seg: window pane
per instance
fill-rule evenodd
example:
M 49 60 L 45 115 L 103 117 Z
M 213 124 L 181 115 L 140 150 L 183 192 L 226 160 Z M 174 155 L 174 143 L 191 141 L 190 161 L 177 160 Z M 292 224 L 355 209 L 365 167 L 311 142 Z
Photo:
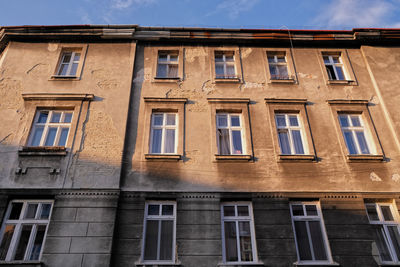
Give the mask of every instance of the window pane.
M 165 64 L 158 64 L 157 71 L 157 77 L 167 77 L 167 65 Z
M 235 216 L 235 206 L 223 206 L 224 216 Z
M 166 129 L 165 135 L 164 146 L 164 153 L 175 153 L 175 129 Z
M 242 148 L 241 131 L 232 131 L 233 149 L 233 153 L 231 154 L 243 154 Z
M 61 64 L 60 67 L 60 71 L 59 69 L 58 75 L 62 75 L 63 76 L 67 75 L 68 66 L 70 65 L 67 64 Z
M 13 235 L 15 227 L 15 225 L 6 225 L 2 239 L 0 246 L 0 260 L 5 260 Z
M 392 257 L 391 256 L 388 248 L 388 244 L 386 243 L 384 230 L 382 226 L 380 225 L 373 225 L 374 229 L 375 227 L 376 235 L 376 244 L 378 248 L 382 261 L 392 261 Z
M 305 205 L 307 216 L 318 216 L 317 208 L 316 205 Z
M 28 243 L 32 228 L 32 225 L 23 225 L 22 228 L 19 239 L 15 255 L 14 260 L 23 260 Z
M 312 260 L 312 256 L 309 243 L 309 238 L 307 233 L 306 222 L 304 221 L 295 221 L 294 223 L 295 227 L 295 231 L 297 244 L 299 256 L 300 260 Z
M 64 53 L 64 56 L 62 62 L 65 63 L 69 63 L 71 59 L 72 53 Z
M 239 116 L 231 116 L 231 126 L 240 127 L 240 120 Z
M 48 204 L 46 203 L 47 204 L 42 204 L 41 211 L 41 213 L 39 219 L 47 219 L 49 218 L 52 204 Z
M 31 203 L 27 205 L 27 207 L 25 215 L 25 219 L 35 219 L 38 206 L 39 205 L 35 203 Z
M 294 144 L 295 152 L 297 154 L 304 154 L 303 144 L 302 143 L 301 134 L 299 130 L 292 130 L 292 136 Z
M 157 253 L 158 235 L 159 221 L 153 220 L 147 220 L 146 230 L 145 239 L 144 260 L 157 260 Z
M 398 258 L 399 258 L 400 254 L 400 235 L 398 230 L 398 226 L 397 225 L 395 226 L 388 226 L 388 229 L 389 233 L 392 243 L 392 245 L 395 251 Z
M 309 221 L 309 226 L 313 248 L 315 259 L 316 260 L 327 260 L 326 250 L 325 247 L 325 243 L 322 234 L 321 223 L 318 221 Z
M 234 57 L 233 54 L 228 55 L 230 54 L 225 54 L 225 61 L 229 62 L 233 62 L 234 61 Z
M 11 220 L 16 220 L 20 218 L 21 211 L 22 209 L 23 203 L 19 202 L 15 202 L 11 204 L 13 205 L 12 206 L 11 211 L 8 219 Z
M 270 65 L 269 67 L 270 71 L 271 79 L 279 79 L 279 73 L 278 69 L 276 65 Z
M 227 129 L 218 129 L 218 135 L 219 153 L 221 155 L 230 155 L 230 145 L 229 134 L 229 130 Z
M 290 114 L 289 119 L 290 126 L 299 126 L 299 125 L 298 121 L 297 116 L 293 115 L 291 115 Z
M 178 65 L 176 64 L 170 64 L 168 67 L 168 77 L 173 78 L 178 77 Z
M 283 132 L 278 132 L 278 136 L 281 150 L 282 155 L 283 154 L 291 154 L 291 151 L 289 141 L 288 134 L 285 130 L 284 132 L 282 131 Z
M 276 115 L 275 118 L 276 116 L 276 120 L 277 126 L 283 127 L 287 125 L 286 124 L 285 115 Z
M 275 57 L 273 56 L 268 56 L 268 62 L 270 63 L 274 63 L 275 61 Z
M 292 212 L 293 216 L 303 216 L 304 214 L 303 205 L 292 205 Z
M 345 139 L 349 154 L 357 154 L 357 151 L 354 142 L 352 132 L 348 131 L 343 132 Z
M 336 67 L 337 79 L 338 80 L 345 80 L 345 77 L 341 66 L 336 66 L 335 69 Z
M 334 63 L 340 63 L 339 58 L 339 56 L 332 56 L 332 59 Z
M 287 69 L 286 65 L 278 65 L 280 66 L 276 66 L 278 67 L 279 75 L 279 79 L 287 79 L 289 78 Z
M 215 62 L 223 62 L 223 55 L 219 53 L 217 54 L 215 54 Z
M 360 120 L 358 116 L 353 116 L 349 117 L 351 118 L 352 125 L 358 127 L 356 126 L 361 126 Z
M 160 260 L 171 260 L 172 258 L 172 253 L 173 247 L 172 249 L 173 243 L 173 221 L 161 221 L 161 230 L 160 251 Z
M 349 125 L 348 120 L 348 116 L 346 115 L 340 115 L 339 117 L 340 125 L 343 127 L 348 127 Z
M 72 119 L 72 113 L 64 113 L 64 122 L 66 123 L 70 123 Z
M 176 62 L 177 60 L 178 62 L 178 55 L 172 54 L 170 56 L 170 61 Z
M 166 125 L 175 125 L 176 114 L 166 114 L 167 118 L 166 119 Z
M 224 65 L 220 64 L 216 64 L 215 66 L 216 76 L 218 77 L 222 77 L 226 76 L 224 74 Z
M 173 205 L 163 205 L 162 208 L 162 215 L 173 215 Z
M 168 58 L 168 54 L 159 54 L 159 58 L 158 61 L 161 62 L 166 62 Z
M 226 68 L 226 73 L 228 77 L 235 77 L 235 70 L 234 65 L 227 65 Z
M 164 125 L 163 124 L 163 114 L 153 114 L 153 125 L 158 126 Z
M 236 223 L 234 222 L 224 222 L 225 238 L 225 247 L 226 261 L 238 261 L 237 245 L 236 232 Z
M 227 127 L 227 116 L 225 115 L 218 115 L 217 118 L 217 123 L 218 127 Z
M 36 234 L 32 248 L 31 254 L 29 258 L 29 260 L 38 260 L 40 255 L 41 250 L 43 243 L 45 233 L 46 229 L 46 225 L 38 225 Z
M 382 213 L 383 216 L 385 221 L 394 221 L 390 207 L 391 206 L 382 206 L 384 205 L 380 206 Z
M 333 66 L 331 65 L 326 65 L 327 75 L 328 73 L 329 80 L 337 80 L 336 76 L 334 72 Z
M 39 115 L 37 123 L 46 123 L 48 115 L 48 112 L 40 112 Z
M 75 53 L 74 60 L 75 61 L 79 61 L 80 59 L 80 53 Z
M 148 215 L 159 215 L 159 211 L 160 205 L 148 205 Z
M 61 131 L 59 139 L 58 146 L 65 146 L 69 131 L 69 128 L 62 128 Z
M 67 75 L 72 75 L 70 76 L 76 75 L 77 70 L 78 66 L 78 63 L 73 63 L 71 69 L 70 68 L 70 73 Z
M 324 63 L 330 63 L 329 58 L 328 56 L 323 56 Z
M 249 216 L 249 211 L 248 206 L 237 206 L 238 216 Z
M 367 212 L 369 219 L 369 220 L 374 221 L 378 221 L 379 219 L 375 205 L 367 204 L 369 205 L 366 205 Z
M 357 130 L 356 134 L 358 142 L 360 149 L 361 154 L 369 154 L 369 151 L 367 143 L 365 137 L 364 132 L 358 131 Z
M 286 62 L 285 57 L 284 55 L 278 55 L 277 58 L 277 62 L 284 63 L 282 62 Z
M 55 137 L 57 132 L 57 128 L 53 127 L 49 127 L 47 133 L 46 141 L 45 142 L 45 146 L 53 146 L 54 144 Z
M 152 140 L 151 153 L 161 153 L 161 146 L 162 130 L 160 129 L 153 129 Z
M 253 261 L 252 246 L 251 239 L 250 226 L 249 222 L 239 222 L 239 231 L 240 245 L 241 261 Z
M 35 127 L 31 143 L 31 146 L 39 146 L 40 144 L 40 140 L 41 140 L 44 128 L 40 126 L 41 127 Z
M 60 121 L 61 116 L 61 112 L 53 112 L 52 114 L 51 121 L 49 122 L 54 123 L 59 123 Z

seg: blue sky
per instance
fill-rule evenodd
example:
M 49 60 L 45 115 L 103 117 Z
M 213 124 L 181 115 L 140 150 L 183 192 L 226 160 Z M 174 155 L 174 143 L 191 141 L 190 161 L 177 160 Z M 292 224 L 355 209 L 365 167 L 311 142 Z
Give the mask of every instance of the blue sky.
M 348 29 L 360 27 L 395 27 L 400 28 L 400 0 L 0 0 L 0 26 L 21 25 L 58 25 L 81 24 L 138 24 L 142 26 L 164 26 L 246 28 L 278 28 L 303 29 Z

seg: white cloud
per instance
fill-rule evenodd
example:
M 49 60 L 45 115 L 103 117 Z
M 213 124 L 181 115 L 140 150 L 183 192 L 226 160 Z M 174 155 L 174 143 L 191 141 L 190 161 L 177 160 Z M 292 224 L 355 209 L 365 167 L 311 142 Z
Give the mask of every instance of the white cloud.
M 207 14 L 208 17 L 217 13 L 227 13 L 231 19 L 236 19 L 242 11 L 243 12 L 248 11 L 252 9 L 257 3 L 260 0 L 225 0 L 223 1 L 217 5 L 215 10 Z
M 130 7 L 133 5 L 145 5 L 154 3 L 157 0 L 111 0 L 111 7 L 115 9 L 125 9 Z
M 398 22 L 390 23 L 390 17 L 398 7 L 394 2 L 398 2 L 399 1 L 381 0 L 332 0 L 329 4 L 324 6 L 321 14 L 315 19 L 315 23 L 321 26 L 325 26 L 330 28 L 335 27 L 349 27 L 353 28 L 360 27 L 390 27 L 390 24 L 397 24 Z

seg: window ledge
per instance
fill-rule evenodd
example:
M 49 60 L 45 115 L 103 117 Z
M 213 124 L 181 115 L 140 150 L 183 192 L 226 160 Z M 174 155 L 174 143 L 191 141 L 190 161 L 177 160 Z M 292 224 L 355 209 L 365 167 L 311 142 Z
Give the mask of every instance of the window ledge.
M 222 155 L 216 154 L 215 156 L 215 160 L 218 161 L 249 161 L 253 158 L 252 157 L 251 155 Z
M 43 266 L 43 263 L 39 261 L 0 261 L 0 266 L 11 266 L 16 267 L 20 266 L 27 267 L 39 267 Z
M 289 79 L 270 79 L 270 82 L 273 83 L 295 83 L 295 79 L 291 78 L 287 78 Z
M 315 155 L 279 155 L 279 160 L 282 161 L 290 161 L 288 162 L 295 161 L 315 161 Z
M 19 156 L 64 156 L 68 153 L 66 147 L 60 146 L 54 146 L 50 147 L 46 146 L 40 146 L 36 147 L 28 146 L 24 146 L 26 147 L 21 147 L 18 152 Z
M 150 160 L 171 161 L 177 161 L 181 159 L 181 155 L 179 154 L 145 154 L 145 158 L 146 160 Z
M 382 161 L 384 160 L 384 156 L 382 155 L 366 155 L 360 154 L 362 155 L 347 155 L 348 162 L 349 161 L 364 161 L 368 162 L 373 161 Z
M 215 83 L 239 83 L 240 81 L 240 79 L 236 77 L 231 77 L 233 78 L 228 77 L 230 78 L 216 78 L 214 79 Z
M 313 267 L 334 266 L 340 266 L 340 264 L 336 262 L 325 262 L 327 263 L 315 262 L 316 263 L 309 262 L 305 263 L 301 262 L 296 262 L 292 264 L 295 266 L 309 267 Z
M 183 80 L 179 77 L 154 77 L 154 82 L 175 82 Z
M 50 79 L 48 80 L 79 80 L 79 77 L 78 76 L 74 76 L 60 75 L 52 75 Z
M 242 262 L 240 263 L 218 263 L 217 266 L 220 267 L 232 267 L 251 266 L 264 266 L 266 265 L 262 262 Z
M 140 267 L 149 267 L 154 266 L 154 267 L 171 266 L 181 266 L 181 262 L 179 260 L 178 262 L 172 263 L 156 262 L 135 262 L 135 266 Z
M 356 81 L 350 80 L 328 80 L 327 83 L 330 84 L 335 84 L 339 85 L 342 84 L 351 84 L 355 82 Z

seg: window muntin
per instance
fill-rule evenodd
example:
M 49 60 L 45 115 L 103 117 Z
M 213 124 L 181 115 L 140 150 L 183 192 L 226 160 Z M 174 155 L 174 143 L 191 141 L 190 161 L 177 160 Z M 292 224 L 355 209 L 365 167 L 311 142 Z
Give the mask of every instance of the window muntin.
M 144 221 L 143 245 L 142 252 L 142 260 L 145 262 L 150 262 L 161 263 L 159 262 L 171 263 L 175 262 L 175 244 L 176 222 L 176 202 L 170 201 L 159 201 L 155 202 L 146 202 Z
M 323 54 L 323 59 L 328 76 L 329 80 L 345 80 L 347 79 L 340 53 L 338 54 Z
M 216 116 L 217 136 L 218 152 L 219 155 L 239 155 L 244 154 L 244 146 L 243 142 L 244 138 L 243 133 L 242 116 L 238 113 L 218 113 Z
M 289 76 L 287 62 L 286 56 L 285 52 L 268 52 L 267 55 L 268 61 L 271 80 L 286 80 L 290 78 Z
M 235 63 L 234 52 L 232 51 L 226 51 L 224 52 L 220 51 L 216 51 L 215 54 L 215 78 L 220 79 L 226 79 L 237 78 L 235 68 Z
M 177 78 L 178 76 L 178 68 L 179 64 L 178 57 L 178 52 L 176 51 L 159 51 L 158 55 L 157 68 L 157 78 Z
M 349 154 L 353 155 L 364 154 L 371 154 L 371 147 L 368 141 L 367 134 L 364 123 L 360 114 L 339 114 L 338 117 L 342 132 Z
M 302 263 L 323 263 L 332 262 L 327 238 L 323 222 L 322 215 L 319 203 L 313 202 L 294 202 L 290 204 L 293 229 L 294 229 L 296 246 L 298 258 L 298 261 Z
M 57 74 L 59 76 L 76 76 L 79 65 L 81 54 L 80 52 L 68 51 L 66 51 L 62 53 L 61 59 L 58 67 Z
M 30 135 L 28 145 L 31 146 L 66 146 L 70 130 L 73 113 L 72 111 L 50 110 L 38 110 L 36 113 Z
M 256 245 L 255 240 L 254 222 L 251 203 L 245 202 L 236 202 L 234 203 L 225 203 L 221 205 L 222 231 L 223 257 L 224 262 L 234 262 L 238 263 L 255 262 L 257 261 Z
M 307 148 L 306 141 L 302 125 L 298 114 L 290 114 L 278 113 L 274 115 L 277 128 L 279 142 L 281 154 L 286 155 L 299 155 L 308 154 Z
M 152 113 L 151 124 L 150 149 L 150 154 L 176 154 L 177 146 L 178 132 L 177 128 L 178 124 L 178 118 L 176 113 L 158 113 Z
M 400 228 L 398 218 L 398 214 L 393 204 L 387 203 L 367 203 L 365 205 L 370 224 L 374 225 L 376 234 L 376 242 L 380 255 L 382 263 L 386 263 L 393 264 L 393 263 L 400 264 Z
M 30 261 L 39 260 L 40 258 L 48 227 L 52 211 L 53 201 L 49 200 L 14 200 L 9 204 L 1 230 L 0 253 L 0 261 Z

